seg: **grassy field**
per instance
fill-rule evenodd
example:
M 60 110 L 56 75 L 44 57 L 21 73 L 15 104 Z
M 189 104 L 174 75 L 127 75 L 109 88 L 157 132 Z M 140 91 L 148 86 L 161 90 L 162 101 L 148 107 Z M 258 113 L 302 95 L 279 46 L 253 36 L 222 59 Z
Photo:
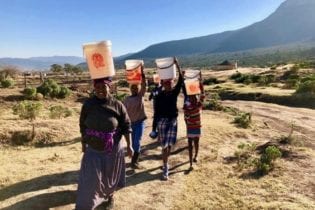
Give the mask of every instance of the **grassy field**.
M 181 108 L 178 120 L 179 124 L 178 141 L 172 152 L 170 159 L 171 172 L 169 181 L 161 181 L 161 149 L 158 143 L 147 136 L 151 129 L 152 104 L 146 99 L 145 106 L 149 118 L 146 122 L 146 126 L 142 149 L 141 164 L 143 168 L 135 171 L 128 167 L 130 160 L 126 156 L 127 168 L 127 187 L 116 192 L 116 209 L 246 209 L 315 209 L 315 134 L 314 130 L 315 120 L 315 109 L 289 107 L 268 103 L 250 101 L 226 100 L 221 103 L 225 106 L 233 107 L 241 111 L 252 113 L 252 122 L 249 128 L 245 129 L 236 126 L 233 122 L 234 116 L 227 112 L 204 110 L 202 116 L 203 125 L 199 160 L 193 171 L 189 171 L 187 143 L 183 114 Z M 61 100 L 42 100 L 45 108 L 40 117 L 34 121 L 36 134 L 35 139 L 26 145 L 14 145 L 12 136 L 31 130 L 32 126 L 30 121 L 20 119 L 12 113 L 11 107 L 18 101 L 22 99 L 20 89 L 0 89 L 0 140 L 1 144 L 0 155 L 0 209 L 73 209 L 76 195 L 78 172 L 82 155 L 78 122 L 79 114 L 82 103 L 87 95 L 74 92 L 70 98 Z M 235 155 L 239 145 L 243 143 L 262 145 L 268 142 L 275 141 L 283 136 L 288 136 L 291 131 L 292 123 L 294 127 L 292 135 L 295 140 L 294 144 L 283 145 L 285 153 L 280 159 L 276 160 L 274 169 L 266 175 L 260 176 L 255 175 L 252 168 L 239 170 Z M 60 119 L 49 119 L 47 109 L 53 105 L 60 105 L 68 107 L 72 110 L 72 116 Z M 203 75 L 223 79 L 229 77 L 233 72 L 215 72 Z M 276 89 L 281 94 L 287 94 L 286 90 Z M 240 84 L 225 83 L 232 88 Z M 178 103 L 178 107 L 182 107 L 182 95 Z M 268 87 L 262 90 L 270 90 L 269 95 L 274 88 Z M 256 88 L 247 85 L 239 88 Z M 257 73 L 265 69 L 256 69 Z

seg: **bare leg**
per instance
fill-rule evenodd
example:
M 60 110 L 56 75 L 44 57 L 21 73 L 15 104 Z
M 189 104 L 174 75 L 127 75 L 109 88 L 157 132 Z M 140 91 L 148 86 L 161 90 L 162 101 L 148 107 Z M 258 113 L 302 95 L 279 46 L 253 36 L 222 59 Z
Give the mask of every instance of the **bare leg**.
M 163 167 L 163 180 L 168 180 L 168 158 L 170 154 L 171 147 L 169 146 L 165 148 L 162 151 Z
M 192 167 L 193 160 L 192 156 L 193 150 L 193 144 L 192 143 L 193 139 L 189 138 L 188 139 L 188 146 L 189 154 L 190 168 Z
M 199 150 L 199 138 L 195 138 L 194 141 L 195 151 L 194 162 L 197 162 L 197 158 Z
M 170 149 L 171 148 L 167 147 L 163 149 L 162 152 L 163 165 L 165 166 L 168 162 L 169 151 Z

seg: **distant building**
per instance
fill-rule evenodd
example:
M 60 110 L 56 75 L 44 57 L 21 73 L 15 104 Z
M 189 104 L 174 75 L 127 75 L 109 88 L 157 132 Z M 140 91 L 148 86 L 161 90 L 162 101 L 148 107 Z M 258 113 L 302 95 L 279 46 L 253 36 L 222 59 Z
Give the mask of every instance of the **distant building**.
M 223 62 L 212 67 L 212 69 L 217 70 L 228 70 L 237 69 L 237 62 L 231 62 L 227 60 L 223 61 Z

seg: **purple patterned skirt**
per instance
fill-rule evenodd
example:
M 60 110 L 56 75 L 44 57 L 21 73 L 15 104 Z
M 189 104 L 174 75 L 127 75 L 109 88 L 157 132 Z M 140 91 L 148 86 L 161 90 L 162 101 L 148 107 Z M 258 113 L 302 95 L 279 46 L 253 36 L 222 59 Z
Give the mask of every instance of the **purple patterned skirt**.
M 83 210 L 94 209 L 103 202 L 116 190 L 125 186 L 125 167 L 124 150 L 120 142 L 117 144 L 107 144 L 112 146 L 110 148 L 109 145 L 105 151 L 99 151 L 95 150 L 90 147 L 87 147 L 82 159 L 79 177 L 78 190 L 77 194 L 76 207 L 77 210 Z

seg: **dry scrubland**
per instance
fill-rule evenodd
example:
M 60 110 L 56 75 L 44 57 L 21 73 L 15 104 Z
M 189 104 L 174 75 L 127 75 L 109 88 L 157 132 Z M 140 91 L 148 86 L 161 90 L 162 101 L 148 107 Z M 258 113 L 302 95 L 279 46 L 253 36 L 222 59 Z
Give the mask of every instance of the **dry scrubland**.
M 179 115 L 179 122 L 178 143 L 173 149 L 173 154 L 170 159 L 171 173 L 169 181 L 161 181 L 161 150 L 158 143 L 148 137 L 151 126 L 152 107 L 150 102 L 146 100 L 145 104 L 149 119 L 146 123 L 145 135 L 142 143 L 143 147 L 141 159 L 142 169 L 134 171 L 127 167 L 127 187 L 116 193 L 116 209 L 293 209 L 315 209 L 315 109 L 295 108 L 268 103 L 248 101 L 237 101 L 224 100 L 221 105 L 237 108 L 239 110 L 252 113 L 252 123 L 248 129 L 238 127 L 233 123 L 234 117 L 230 112 L 205 110 L 202 115 L 203 123 L 203 135 L 200 142 L 200 154 L 198 163 L 191 172 L 186 171 L 189 167 L 188 160 L 187 141 L 185 137 L 185 127 L 182 110 Z M 0 209 L 73 209 L 75 201 L 79 166 L 82 154 L 80 144 L 78 121 L 81 106 L 86 94 L 75 92 L 67 99 L 50 100 L 46 99 L 42 101 L 46 111 L 41 113 L 40 117 L 34 121 L 36 135 L 34 140 L 26 145 L 13 145 L 18 142 L 22 132 L 29 132 L 32 127 L 29 121 L 20 119 L 12 113 L 12 107 L 16 100 L 22 100 L 21 89 L 0 89 L 0 139 L 1 143 L 0 158 Z M 281 136 L 289 136 L 293 123 L 294 127 L 291 137 L 294 141 L 286 144 L 278 144 L 283 154 L 281 158 L 276 160 L 274 169 L 264 176 L 259 175 L 251 168 L 241 170 L 235 152 L 239 150 L 239 145 L 250 144 L 254 143 L 259 146 L 269 142 L 277 143 Z M 251 85 L 236 84 L 230 81 L 220 84 L 223 87 L 229 87 L 239 91 L 251 91 L 255 90 L 264 91 L 269 94 L 290 94 L 295 91 L 282 89 L 277 87 L 258 87 Z M 47 110 L 49 106 L 56 104 L 69 107 L 72 111 L 72 116 L 60 119 L 49 119 Z M 211 77 L 226 80 L 235 70 L 231 71 L 204 73 L 204 78 Z M 268 70 L 264 69 L 239 69 L 241 73 L 250 72 L 260 73 Z M 178 107 L 182 107 L 182 98 L 180 98 Z M 206 90 L 211 90 L 215 86 L 207 86 Z

